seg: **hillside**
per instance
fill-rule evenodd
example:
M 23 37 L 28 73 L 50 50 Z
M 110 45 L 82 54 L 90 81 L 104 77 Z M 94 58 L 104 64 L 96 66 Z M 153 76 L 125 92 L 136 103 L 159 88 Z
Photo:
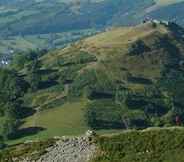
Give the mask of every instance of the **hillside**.
M 182 140 L 183 128 L 170 128 L 174 126 L 182 126 L 184 113 L 183 109 L 184 77 L 184 29 L 180 26 L 172 22 L 158 21 L 154 20 L 145 22 L 136 26 L 128 27 L 114 27 L 103 32 L 71 44 L 64 48 L 51 51 L 42 51 L 38 53 L 33 52 L 17 55 L 10 65 L 6 68 L 0 68 L 0 122 L 0 148 L 5 148 L 4 152 L 0 153 L 1 159 L 6 158 L 26 156 L 30 156 L 34 158 L 38 158 L 43 154 L 43 159 L 52 158 L 52 155 L 58 155 L 58 158 L 65 158 L 61 153 L 66 148 L 69 152 L 73 150 L 72 158 L 76 156 L 75 153 L 81 148 L 80 141 L 88 148 L 84 150 L 82 157 L 87 158 L 85 151 L 92 155 L 95 146 L 97 158 L 91 159 L 95 162 L 102 161 L 116 161 L 116 159 L 129 162 L 141 160 L 155 162 L 159 159 L 161 162 L 172 161 L 172 158 L 181 162 L 182 158 L 178 152 L 180 150 L 182 156 Z M 85 133 L 88 129 L 94 130 L 101 135 L 95 139 L 87 141 L 83 138 L 70 137 L 71 140 L 62 141 L 55 145 L 54 136 L 79 136 Z M 54 149 L 46 155 L 48 147 Z M 95 142 L 92 146 L 92 151 L 90 146 L 91 142 Z M 119 133 L 112 136 L 108 133 Z M 101 136 L 107 132 L 108 136 Z M 149 128 L 151 127 L 158 127 L 157 129 Z M 125 134 L 119 134 L 122 130 Z M 106 156 L 102 155 L 105 151 Z M 38 141 L 32 143 L 32 140 Z M 20 149 L 20 146 L 26 149 Z M 124 130 L 131 130 L 127 132 Z
M 17 99 L 22 100 L 22 106 L 24 111 L 28 111 L 28 115 L 22 118 L 23 123 L 19 128 L 20 132 L 26 132 L 18 138 L 18 141 L 23 141 L 28 139 L 47 138 L 59 135 L 80 135 L 90 128 L 100 132 L 134 128 L 139 129 L 146 128 L 152 126 L 171 126 L 176 125 L 175 118 L 178 117 L 183 122 L 183 91 L 183 58 L 183 53 L 184 49 L 183 42 L 184 29 L 173 23 L 167 24 L 163 22 L 148 22 L 134 27 L 127 27 L 115 28 L 80 41 L 60 50 L 55 50 L 44 55 L 37 59 L 32 56 L 33 60 L 26 62 L 26 58 L 19 56 L 17 61 L 12 66 L 12 68 L 19 71 L 19 75 L 28 85 L 27 91 L 23 86 L 25 93 Z M 24 65 L 22 60 L 25 60 Z M 2 86 L 3 89 L 6 85 Z
M 184 161 L 183 152 L 183 134 L 183 128 L 172 128 L 164 129 L 152 128 L 154 129 L 150 129 L 141 131 L 128 131 L 123 133 L 111 135 L 107 135 L 101 136 L 97 141 L 99 147 L 100 145 L 100 150 L 98 156 L 92 161 L 97 162 L 117 162 L 115 161 L 124 162 L 159 162 L 157 161 L 164 162 L 171 162 L 175 161 L 178 162 L 182 162 Z
M 81 162 L 88 162 L 89 159 L 92 162 L 144 162 L 166 162 L 164 161 L 171 162 L 183 162 L 184 157 L 183 142 L 184 138 L 183 135 L 184 131 L 183 128 L 176 128 L 172 127 L 165 129 L 155 128 L 147 129 L 142 131 L 138 131 L 134 130 L 122 132 L 117 134 L 109 134 L 93 136 L 69 137 L 61 137 L 57 139 L 52 139 L 45 141 L 36 142 L 31 142 L 12 146 L 3 151 L 0 152 L 0 159 L 3 161 L 16 161 L 23 162 L 58 161 Z

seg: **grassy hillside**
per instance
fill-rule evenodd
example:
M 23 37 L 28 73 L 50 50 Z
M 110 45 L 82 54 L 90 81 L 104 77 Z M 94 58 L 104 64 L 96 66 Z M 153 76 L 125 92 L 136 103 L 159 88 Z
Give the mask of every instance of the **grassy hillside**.
M 56 107 L 53 109 L 47 110 L 34 115 L 26 119 L 25 124 L 22 126 L 23 128 L 36 127 L 34 126 L 46 128 L 46 131 L 41 132 L 35 136 L 42 139 L 46 137 L 46 138 L 55 136 L 68 135 L 77 135 L 85 133 L 88 129 L 88 127 L 85 121 L 84 115 L 85 101 L 79 100 L 79 101 L 71 103 L 67 103 L 62 106 Z
M 171 22 L 169 25 L 150 22 L 133 27 L 129 27 L 115 28 L 110 30 L 85 39 L 71 45 L 61 50 L 57 50 L 50 52 L 39 58 L 40 66 L 38 71 L 40 79 L 37 90 L 32 92 L 28 91 L 22 98 L 25 106 L 34 110 L 34 114 L 24 119 L 24 124 L 20 127 L 20 131 L 25 130 L 29 131 L 24 138 L 18 137 L 21 140 L 36 138 L 48 138 L 53 136 L 79 134 L 84 133 L 88 128 L 100 131 L 117 130 L 134 128 L 138 129 L 153 126 L 167 126 L 176 125 L 175 119 L 178 115 L 182 123 L 183 121 L 183 90 L 183 53 L 184 49 L 182 36 L 184 32 L 182 28 Z M 29 71 L 27 70 L 30 65 L 29 61 L 19 73 L 24 76 L 26 81 L 29 77 Z M 35 131 L 30 132 L 31 128 L 35 128 Z
M 87 129 L 91 129 L 103 134 L 105 132 L 120 132 L 124 130 L 131 130 L 120 134 L 107 135 L 97 137 L 96 140 L 99 149 L 93 162 L 103 161 L 106 162 L 120 161 L 131 162 L 137 161 L 162 162 L 170 162 L 174 161 L 182 162 L 183 158 L 183 128 L 177 128 L 172 126 L 182 126 L 184 122 L 184 102 L 184 29 L 176 24 L 171 22 L 165 22 L 149 21 L 136 26 L 128 27 L 115 27 L 107 29 L 106 31 L 71 44 L 62 49 L 53 50 L 46 53 L 42 51 L 39 53 L 31 52 L 28 54 L 16 55 L 10 67 L 0 69 L 0 85 L 1 89 L 0 94 L 0 146 L 2 146 L 3 138 L 5 143 L 12 144 L 23 142 L 29 140 L 39 140 L 51 138 L 54 136 L 71 135 L 70 136 L 83 134 Z M 46 142 L 38 142 L 31 144 L 23 144 L 10 147 L 0 153 L 1 159 L 13 156 L 31 155 L 35 151 L 37 156 L 45 152 L 46 147 L 53 145 L 53 139 Z M 150 127 L 156 127 L 144 130 Z M 26 149 L 20 149 L 20 146 Z
M 123 162 L 159 162 L 157 161 L 164 162 L 172 162 L 174 161 L 179 162 L 183 162 L 184 160 L 183 151 L 184 153 L 183 146 L 183 128 L 172 128 L 164 129 L 152 128 L 154 129 L 150 129 L 142 131 L 129 131 L 119 134 L 99 137 L 97 141 L 99 146 L 99 152 L 97 156 L 94 160 L 91 161 L 96 162 L 118 162 L 116 161 Z

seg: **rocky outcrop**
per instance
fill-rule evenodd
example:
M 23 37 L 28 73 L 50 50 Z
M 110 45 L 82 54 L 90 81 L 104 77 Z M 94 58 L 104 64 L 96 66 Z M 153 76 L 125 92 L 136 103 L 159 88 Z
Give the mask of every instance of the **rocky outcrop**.
M 96 146 L 91 142 L 91 138 L 88 136 L 81 136 L 83 137 L 79 137 L 69 138 L 63 137 L 57 141 L 55 145 L 54 146 L 47 149 L 47 153 L 40 157 L 40 159 L 35 162 L 86 162 L 90 160 L 93 156 L 96 149 Z
M 13 157 L 9 159 L 14 162 L 87 162 L 91 160 L 94 156 L 97 149 L 97 147 L 94 141 L 95 137 L 95 132 L 88 130 L 85 135 L 77 137 L 65 137 L 67 136 L 59 137 L 55 137 L 51 140 L 54 141 L 50 146 L 43 148 L 39 150 L 34 150 L 28 154 L 22 154 L 22 155 L 18 157 Z M 33 141 L 27 141 L 26 140 L 25 145 L 31 144 L 32 145 L 39 142 Z
M 88 130 L 84 136 L 76 137 L 64 137 L 66 136 L 60 137 L 54 137 L 54 144 L 44 150 L 44 153 L 40 153 L 41 150 L 37 150 L 36 152 L 32 152 L 31 155 L 32 156 L 24 156 L 13 158 L 12 157 L 12 161 L 17 162 L 87 162 L 91 159 L 92 159 L 95 154 L 96 150 L 96 146 L 94 141 L 95 137 L 95 133 L 92 131 Z M 35 161 L 34 155 L 36 154 L 40 154 Z M 32 141 L 28 141 L 24 144 L 31 143 L 35 143 Z

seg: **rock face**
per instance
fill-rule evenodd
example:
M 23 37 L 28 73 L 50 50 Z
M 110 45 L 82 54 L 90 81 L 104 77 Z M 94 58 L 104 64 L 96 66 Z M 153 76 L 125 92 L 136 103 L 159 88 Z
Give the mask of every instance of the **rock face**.
M 95 143 L 94 145 L 91 141 L 91 138 L 88 136 L 81 136 L 83 137 L 79 137 L 69 138 L 63 137 L 57 141 L 55 145 L 47 149 L 47 153 L 41 156 L 39 160 L 35 161 L 38 162 L 88 162 L 94 155 L 96 148 Z

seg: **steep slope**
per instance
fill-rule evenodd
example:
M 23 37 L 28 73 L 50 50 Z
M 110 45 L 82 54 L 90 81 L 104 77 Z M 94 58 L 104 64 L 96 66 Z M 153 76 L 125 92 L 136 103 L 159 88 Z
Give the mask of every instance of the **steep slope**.
M 47 54 L 40 58 L 41 66 L 40 70 L 41 82 L 42 87 L 38 91 L 31 93 L 27 93 L 24 97 L 25 105 L 32 107 L 37 109 L 37 113 L 33 116 L 26 119 L 23 128 L 32 127 L 36 126 L 45 128 L 46 130 L 38 134 L 44 137 L 63 134 L 78 134 L 83 133 L 89 127 L 97 130 L 110 129 L 143 128 L 151 126 L 164 126 L 175 125 L 175 118 L 178 117 L 183 122 L 183 81 L 184 77 L 183 66 L 183 54 L 184 50 L 183 41 L 183 29 L 177 25 L 172 23 L 167 24 L 155 22 L 147 22 L 147 23 L 128 28 L 115 28 L 105 32 L 70 45 L 62 50 L 56 50 Z M 26 68 L 20 72 L 27 76 Z M 57 124 L 53 122 L 57 113 L 57 120 Z M 67 118 L 67 113 L 72 115 Z M 52 122 L 48 124 L 47 120 Z M 77 127 L 75 123 L 79 123 Z

